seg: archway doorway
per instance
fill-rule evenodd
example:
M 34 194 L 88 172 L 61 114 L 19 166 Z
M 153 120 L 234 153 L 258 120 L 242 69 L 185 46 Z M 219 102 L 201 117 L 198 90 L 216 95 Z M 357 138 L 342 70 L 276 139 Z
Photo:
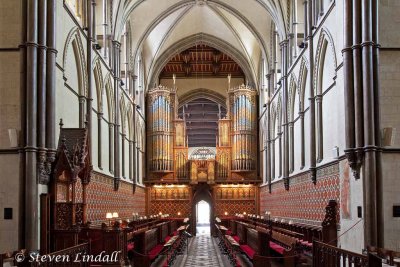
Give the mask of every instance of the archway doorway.
M 210 215 L 211 211 L 209 203 L 203 200 L 202 200 L 197 203 L 196 208 L 196 234 L 199 235 L 209 235 L 210 233 Z

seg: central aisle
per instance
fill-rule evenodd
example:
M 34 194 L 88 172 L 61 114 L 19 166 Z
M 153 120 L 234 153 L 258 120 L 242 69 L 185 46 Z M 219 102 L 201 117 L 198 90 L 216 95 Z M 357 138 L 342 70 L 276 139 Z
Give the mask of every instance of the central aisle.
M 222 259 L 218 248 L 213 241 L 212 236 L 208 235 L 199 235 L 191 238 L 187 253 L 184 257 L 181 265 L 179 265 L 183 267 L 206 266 L 219 267 L 223 267 Z

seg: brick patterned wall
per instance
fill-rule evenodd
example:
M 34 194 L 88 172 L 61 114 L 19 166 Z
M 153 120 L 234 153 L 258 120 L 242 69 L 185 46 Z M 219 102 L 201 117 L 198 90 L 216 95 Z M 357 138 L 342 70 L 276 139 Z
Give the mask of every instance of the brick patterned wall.
M 104 221 L 107 212 L 118 212 L 120 218 L 131 218 L 133 212 L 139 212 L 140 214 L 144 214 L 146 209 L 145 194 L 145 189 L 137 186 L 134 195 L 132 192 L 132 184 L 121 181 L 121 183 L 118 191 L 114 191 L 113 186 L 113 178 L 102 174 L 94 172 L 92 175 L 91 181 L 87 188 L 87 221 L 96 222 Z
M 191 212 L 191 204 L 190 200 L 168 200 L 164 201 L 151 201 L 149 207 L 149 214 L 157 214 L 160 212 L 164 214 L 170 214 L 170 216 L 175 217 L 188 217 Z M 180 212 L 180 215 L 178 215 L 178 212 Z
M 270 210 L 272 218 L 276 217 L 281 218 L 289 218 L 295 221 L 307 223 L 318 224 L 324 219 L 325 211 L 325 207 L 330 199 L 336 199 L 340 204 L 340 191 L 339 164 L 336 164 L 317 170 L 317 183 L 314 185 L 311 180 L 308 172 L 290 178 L 290 188 L 287 192 L 284 187 L 283 180 L 272 184 L 272 193 L 269 193 L 268 186 L 260 188 L 260 213 L 262 214 Z
M 149 214 L 159 214 L 160 212 L 164 214 L 170 214 L 170 216 L 177 217 L 175 216 L 187 217 L 191 212 L 191 207 L 192 191 L 190 187 L 170 186 L 165 187 L 149 187 L 148 189 L 149 201 L 148 205 L 149 209 L 148 210 Z M 177 215 L 179 211 L 180 215 Z
M 256 208 L 255 201 L 253 200 L 231 200 L 227 201 L 223 200 L 216 200 L 215 207 L 215 215 L 218 216 L 224 216 L 226 211 L 227 213 L 228 211 L 228 215 L 233 215 L 237 213 L 241 213 L 245 212 L 248 214 L 255 214 L 256 212 Z
M 257 213 L 256 209 L 257 193 L 257 188 L 253 186 L 234 186 L 222 185 L 220 186 L 216 185 L 213 191 L 214 192 L 215 206 L 215 216 L 224 216 L 226 211 L 228 214 L 226 215 L 233 215 L 237 213 L 242 213 L 253 214 Z

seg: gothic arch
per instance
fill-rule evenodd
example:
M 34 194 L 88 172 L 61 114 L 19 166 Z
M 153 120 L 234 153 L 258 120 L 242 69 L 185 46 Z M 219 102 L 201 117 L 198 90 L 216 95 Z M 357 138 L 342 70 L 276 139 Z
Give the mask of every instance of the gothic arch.
M 125 101 L 125 99 L 122 95 L 119 101 L 120 101 L 120 118 L 121 132 L 124 134 L 126 134 L 127 130 L 126 128 L 127 126 L 127 122 L 126 124 L 127 116 L 126 118 L 127 113 L 127 109 Z
M 87 96 L 88 86 L 88 78 L 86 64 L 84 48 L 78 27 L 74 27 L 69 33 L 66 40 L 64 47 L 63 58 L 63 65 L 62 67 L 64 71 L 64 76 L 67 65 L 66 63 L 71 45 L 74 55 L 78 78 L 78 94 L 82 96 Z
M 214 102 L 221 105 L 221 106 L 226 108 L 226 97 L 222 95 L 215 91 L 209 89 L 203 88 L 199 88 L 190 91 L 186 93 L 179 97 L 179 108 L 181 107 L 185 104 L 189 102 L 198 98 L 205 98 Z
M 104 112 L 103 111 L 103 101 L 104 87 L 104 83 L 102 71 L 100 61 L 98 56 L 97 56 L 94 61 L 94 70 L 93 68 L 95 82 L 97 97 L 97 111 L 100 113 Z
M 211 35 L 203 33 L 199 33 L 187 37 L 178 41 L 172 45 L 155 61 L 150 68 L 149 73 L 147 86 L 151 87 L 155 84 L 157 84 L 158 78 L 163 68 L 171 58 L 176 54 L 181 52 L 197 43 L 205 44 L 215 48 L 225 53 L 238 63 L 242 69 L 245 75 L 246 80 L 250 83 L 250 85 L 256 88 L 256 78 L 249 63 L 242 53 L 223 40 Z
M 214 217 L 214 210 L 215 208 L 213 198 L 211 192 L 211 187 L 207 184 L 199 184 L 194 188 L 194 192 L 193 197 L 191 202 L 192 206 L 192 211 L 190 221 L 191 219 L 191 231 L 194 236 L 196 232 L 196 224 L 195 222 L 197 221 L 196 214 L 196 205 L 202 200 L 206 202 L 210 205 L 210 225 L 212 230 L 214 227 L 213 222 L 212 224 Z
M 303 56 L 302 61 L 302 62 L 301 62 L 299 75 L 297 84 L 298 86 L 299 102 L 299 110 L 300 112 L 304 111 L 305 107 L 304 102 L 305 104 L 305 93 L 307 80 L 308 70 L 309 68 L 307 62 Z
M 108 118 L 107 118 L 110 123 L 113 123 L 114 121 L 114 103 L 113 88 L 112 84 L 111 75 L 112 74 L 108 73 L 105 79 L 105 89 L 107 101 L 108 113 Z
M 323 75 L 330 75 L 334 81 L 336 78 L 337 61 L 336 54 L 333 39 L 329 32 L 326 28 L 322 28 L 319 38 L 317 46 L 316 55 L 316 60 L 314 70 L 314 78 L 313 85 L 316 95 L 322 94 L 322 81 Z M 332 69 L 332 73 L 324 73 L 324 65 L 327 55 L 327 51 L 328 47 L 330 48 L 334 65 Z
M 295 76 L 293 75 L 292 74 L 290 81 L 289 91 L 288 106 L 288 122 L 292 122 L 294 120 L 295 116 L 295 107 L 296 97 L 298 97 L 298 95 L 297 90 L 298 92 L 298 87 Z

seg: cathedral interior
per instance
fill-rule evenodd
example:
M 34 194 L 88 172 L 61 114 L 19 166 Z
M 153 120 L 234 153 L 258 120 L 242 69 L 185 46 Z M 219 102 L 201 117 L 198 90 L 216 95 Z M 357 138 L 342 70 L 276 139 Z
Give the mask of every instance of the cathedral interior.
M 41 0 L 0 0 L 0 266 L 175 266 L 264 266 L 369 266 L 400 266 L 400 132 L 400 60 L 399 0 Z

